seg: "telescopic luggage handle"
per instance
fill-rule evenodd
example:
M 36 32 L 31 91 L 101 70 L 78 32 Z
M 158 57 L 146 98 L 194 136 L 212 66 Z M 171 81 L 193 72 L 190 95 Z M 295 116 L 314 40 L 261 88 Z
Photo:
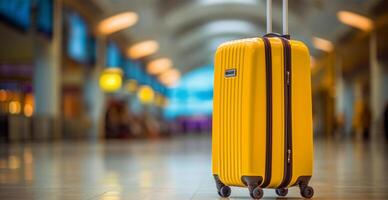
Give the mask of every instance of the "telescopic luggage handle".
M 267 25 L 267 34 L 264 36 L 269 37 L 285 37 L 289 39 L 288 28 L 288 0 L 283 0 L 282 9 L 282 26 L 283 32 L 282 30 L 282 35 L 278 34 L 272 32 L 272 0 L 267 0 L 266 12 L 267 18 L 266 27 Z

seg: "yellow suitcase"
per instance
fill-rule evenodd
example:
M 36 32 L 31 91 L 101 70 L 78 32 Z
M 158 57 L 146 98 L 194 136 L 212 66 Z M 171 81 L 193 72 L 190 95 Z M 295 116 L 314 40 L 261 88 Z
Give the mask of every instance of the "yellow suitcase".
M 259 200 L 263 195 L 263 188 L 274 188 L 279 196 L 286 196 L 290 186 L 299 186 L 301 195 L 306 198 L 311 198 L 315 192 L 308 184 L 312 175 L 313 163 L 312 103 L 311 97 L 310 58 L 308 49 L 302 42 L 288 39 L 287 31 L 282 30 L 284 35 L 268 34 L 261 38 L 253 38 L 227 42 L 218 47 L 215 56 L 215 68 L 213 118 L 212 149 L 212 169 L 218 192 L 221 197 L 228 197 L 231 193 L 230 186 L 248 187 L 251 197 Z M 284 22 L 287 16 L 283 13 Z M 271 10 L 269 5 L 267 10 Z M 270 24 L 270 19 L 266 24 Z

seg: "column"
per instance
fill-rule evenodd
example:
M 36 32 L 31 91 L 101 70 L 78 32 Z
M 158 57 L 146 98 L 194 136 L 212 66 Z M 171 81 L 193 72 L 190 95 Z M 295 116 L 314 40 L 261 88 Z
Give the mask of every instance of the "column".
M 349 137 L 352 130 L 353 117 L 354 101 L 354 91 L 352 87 L 352 80 L 345 79 L 343 73 L 343 59 L 339 52 L 336 56 L 335 67 L 335 93 L 336 91 L 335 100 L 335 114 L 337 122 L 338 123 L 340 119 L 342 123 L 342 134 L 347 137 Z
M 342 88 L 343 108 L 342 106 L 344 117 L 344 133 L 349 137 L 352 131 L 353 125 L 353 118 L 355 97 L 353 87 L 351 80 L 342 79 Z
M 340 125 L 344 126 L 345 124 L 345 120 L 344 103 L 345 99 L 344 88 L 344 83 L 342 71 L 342 57 L 338 52 L 335 58 L 335 86 L 335 123 L 337 123 L 337 130 L 338 134 L 343 134 L 344 130 L 345 127 L 339 127 Z
M 53 32 L 51 41 L 44 40 L 35 35 L 34 40 L 35 40 L 34 49 L 34 65 L 33 86 L 35 102 L 34 132 L 33 133 L 34 138 L 40 140 L 45 140 L 51 138 L 59 138 L 61 134 L 60 127 L 60 88 L 61 83 L 60 76 L 61 67 L 62 31 L 62 0 L 55 0 L 53 7 L 54 11 L 53 22 Z
M 105 103 L 106 99 L 105 94 L 99 87 L 99 78 L 101 73 L 105 66 L 105 56 L 106 42 L 105 37 L 99 35 L 96 39 L 97 45 L 96 43 L 97 50 L 96 61 L 96 65 L 93 70 L 87 75 L 85 84 L 84 93 L 85 101 L 88 107 L 87 111 L 88 116 L 90 117 L 92 126 L 88 134 L 89 139 L 93 140 L 97 140 L 101 138 L 104 138 L 105 132 L 104 133 L 105 127 Z
M 382 132 L 382 123 L 383 119 L 382 118 L 385 106 L 387 99 L 387 85 L 386 87 L 387 81 L 383 77 L 387 78 L 387 71 L 383 69 L 381 65 L 378 60 L 378 46 L 377 48 L 378 42 L 378 37 L 376 32 L 372 32 L 370 40 L 370 106 L 372 113 L 372 137 Z

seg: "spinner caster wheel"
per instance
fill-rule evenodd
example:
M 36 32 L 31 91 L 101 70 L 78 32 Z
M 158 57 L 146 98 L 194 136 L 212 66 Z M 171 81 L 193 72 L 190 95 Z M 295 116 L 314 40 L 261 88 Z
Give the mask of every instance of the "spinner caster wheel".
M 276 189 L 275 191 L 278 196 L 285 197 L 288 193 L 288 189 L 286 188 L 279 188 L 281 189 Z
M 313 197 L 314 193 L 314 191 L 312 187 L 308 186 L 301 188 L 301 191 L 300 192 L 302 197 L 307 198 L 309 199 Z
M 222 186 L 218 192 L 218 194 L 222 197 L 226 198 L 230 196 L 231 194 L 231 188 L 227 186 Z
M 261 199 L 263 197 L 264 193 L 262 189 L 258 187 L 255 187 L 257 188 L 253 188 L 255 189 L 251 192 L 250 193 L 251 198 L 256 199 Z

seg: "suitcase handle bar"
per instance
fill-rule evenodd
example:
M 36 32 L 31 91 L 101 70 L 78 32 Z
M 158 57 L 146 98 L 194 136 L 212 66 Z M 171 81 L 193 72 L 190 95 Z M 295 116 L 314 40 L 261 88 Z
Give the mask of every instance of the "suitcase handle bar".
M 285 35 L 277 33 L 268 33 L 263 36 L 264 37 L 270 38 L 273 37 L 279 37 L 284 38 L 289 40 L 290 39 L 290 35 L 288 34 Z
M 289 35 L 288 32 L 288 0 L 283 0 L 282 9 L 282 19 L 283 27 L 282 25 L 283 31 L 283 36 L 285 35 Z M 267 0 L 266 13 L 267 11 L 267 34 L 273 33 L 272 32 L 272 0 Z

